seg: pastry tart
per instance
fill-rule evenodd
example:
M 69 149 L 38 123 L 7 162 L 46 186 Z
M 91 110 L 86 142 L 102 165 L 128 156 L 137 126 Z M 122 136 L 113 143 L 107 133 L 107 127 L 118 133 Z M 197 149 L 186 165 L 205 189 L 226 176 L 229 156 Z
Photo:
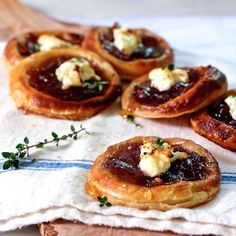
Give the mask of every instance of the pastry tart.
M 8 42 L 4 52 L 4 56 L 6 63 L 9 67 L 9 68 L 14 65 L 19 63 L 23 59 L 35 53 L 43 50 L 44 51 L 55 48 L 59 48 L 76 46 L 81 45 L 84 37 L 83 35 L 75 33 L 59 31 L 33 31 L 35 32 L 30 32 L 22 34 L 12 39 Z
M 204 137 L 229 150 L 236 151 L 236 90 L 231 90 L 226 93 L 223 99 L 220 100 L 214 104 L 211 105 L 205 109 L 201 110 L 192 116 L 191 120 L 190 120 L 193 130 Z
M 131 29 L 121 28 L 117 23 L 112 27 L 108 28 L 97 28 L 90 32 L 85 38 L 83 42 L 82 47 L 91 50 L 95 52 L 104 58 L 111 63 L 118 73 L 122 79 L 131 80 L 149 71 L 153 68 L 158 67 L 162 67 L 171 64 L 173 61 L 173 54 L 172 50 L 167 42 L 162 38 L 145 29 Z
M 102 154 L 97 158 L 89 173 L 86 188 L 87 193 L 95 199 L 99 196 L 107 196 L 109 202 L 113 204 L 142 209 L 155 209 L 163 211 L 180 207 L 190 208 L 209 201 L 214 197 L 219 190 L 220 182 L 220 170 L 215 159 L 207 150 L 191 141 L 178 138 L 168 138 L 163 140 L 156 137 L 135 137 L 125 141 L 111 146 Z
M 131 83 L 122 94 L 121 102 L 124 115 L 132 115 L 149 118 L 169 118 L 181 116 L 181 115 L 194 112 L 210 104 L 223 95 L 227 88 L 227 83 L 225 75 L 220 71 L 212 66 L 189 68 L 173 69 L 174 65 L 170 65 L 169 67 L 162 68 L 152 70 L 149 74 L 144 75 L 138 78 Z
M 79 47 L 72 47 L 74 48 L 57 49 L 34 54 L 25 59 L 19 64 L 15 66 L 10 74 L 10 94 L 14 99 L 17 107 L 27 112 L 57 118 L 79 120 L 88 118 L 98 113 L 113 103 L 120 94 L 120 81 L 117 74 L 109 63 L 97 55 Z

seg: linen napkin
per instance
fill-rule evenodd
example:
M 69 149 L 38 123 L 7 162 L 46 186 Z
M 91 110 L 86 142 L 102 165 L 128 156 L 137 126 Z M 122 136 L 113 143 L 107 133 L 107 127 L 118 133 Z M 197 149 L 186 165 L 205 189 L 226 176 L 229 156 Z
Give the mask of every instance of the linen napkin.
M 230 235 L 236 235 L 236 225 L 235 221 L 236 211 L 236 154 L 224 149 L 196 134 L 189 127 L 188 118 L 150 120 L 139 118 L 135 120 L 143 126 L 136 127 L 122 118 L 119 114 L 119 102 L 114 103 L 109 109 L 94 117 L 83 122 L 52 119 L 30 114 L 26 115 L 16 109 L 15 104 L 9 95 L 6 69 L 1 59 L 0 65 L 0 152 L 13 151 L 15 147 L 27 135 L 31 144 L 51 137 L 51 130 L 61 134 L 68 133 L 71 123 L 78 129 L 81 123 L 91 134 L 81 133 L 77 141 L 66 140 L 57 147 L 53 145 L 32 152 L 32 157 L 37 160 L 33 163 L 25 160 L 23 167 L 17 170 L 2 171 L 3 159 L 0 159 L 0 184 L 1 188 L 0 201 L 0 231 L 8 231 L 24 226 L 62 218 L 69 220 L 77 220 L 89 224 L 100 224 L 119 227 L 139 227 L 151 230 L 171 230 L 178 233 Z M 217 158 L 222 172 L 222 183 L 220 192 L 213 201 L 192 209 L 185 209 L 181 208 L 163 212 L 151 210 L 145 211 L 127 207 L 113 206 L 109 208 L 100 208 L 98 203 L 85 194 L 84 187 L 88 171 L 96 157 L 110 145 L 138 135 L 156 135 L 162 137 L 177 137 L 188 138 L 205 147 Z M 235 67 L 225 59 L 217 59 L 213 57 L 202 57 L 196 53 L 184 52 L 181 47 L 176 49 L 176 66 L 182 66 L 213 65 L 224 71 L 230 82 L 230 86 L 235 88 L 236 84 L 234 78 L 236 71 Z M 5 44 L 1 42 L 0 47 L 1 53 Z

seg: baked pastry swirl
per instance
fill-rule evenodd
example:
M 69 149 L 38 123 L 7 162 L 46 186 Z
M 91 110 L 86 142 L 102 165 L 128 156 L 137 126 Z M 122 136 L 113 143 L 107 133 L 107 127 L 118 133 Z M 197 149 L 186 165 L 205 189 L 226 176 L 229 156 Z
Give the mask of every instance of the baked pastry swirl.
M 33 54 L 42 50 L 48 50 L 54 48 L 61 48 L 65 47 L 78 46 L 83 42 L 84 36 L 80 34 L 70 32 L 54 31 L 33 31 L 35 32 L 30 32 L 22 34 L 12 39 L 8 42 L 4 51 L 4 56 L 6 64 L 10 67 L 19 63 L 23 59 Z
M 89 173 L 86 188 L 87 193 L 95 199 L 99 196 L 107 196 L 110 203 L 114 204 L 142 209 L 155 209 L 163 211 L 179 207 L 193 207 L 209 201 L 215 196 L 219 189 L 220 183 L 220 170 L 216 161 L 212 155 L 202 147 L 189 140 L 174 138 L 162 139 L 155 137 L 135 137 L 125 141 L 111 146 L 102 154 L 97 158 Z M 140 162 L 146 158 L 150 159 L 144 163 Z
M 17 107 L 27 112 L 43 115 L 49 117 L 78 120 L 88 118 L 98 113 L 113 103 L 120 94 L 120 81 L 117 74 L 109 63 L 95 54 L 79 47 L 71 47 L 73 48 L 58 49 L 37 53 L 26 58 L 21 63 L 14 67 L 10 75 L 10 94 L 14 99 Z
M 173 54 L 172 50 L 166 41 L 161 37 L 156 35 L 145 29 L 131 29 L 121 28 L 117 23 L 112 27 L 108 28 L 97 28 L 90 32 L 85 38 L 83 42 L 82 47 L 95 52 L 104 58 L 111 63 L 118 73 L 122 79 L 131 80 L 149 71 L 153 68 L 158 67 L 162 67 L 171 64 L 173 61 Z
M 201 67 L 176 69 L 171 70 L 166 67 L 161 69 L 155 69 L 149 73 L 138 78 L 131 83 L 122 94 L 121 102 L 124 115 L 132 115 L 149 118 L 169 118 L 181 116 L 181 115 L 194 112 L 210 104 L 215 101 L 225 93 L 227 86 L 226 76 L 219 70 L 211 66 Z M 155 80 L 151 80 L 149 76 L 153 76 Z
M 236 90 L 229 90 L 224 96 L 224 98 L 204 109 L 198 112 L 192 116 L 190 121 L 192 126 L 193 130 L 204 137 L 229 150 L 236 151 L 236 119 L 235 115 L 236 103 Z M 234 101 L 234 105 L 230 110 L 230 106 L 226 103 L 229 101 Z M 234 106 L 234 114 L 232 111 Z

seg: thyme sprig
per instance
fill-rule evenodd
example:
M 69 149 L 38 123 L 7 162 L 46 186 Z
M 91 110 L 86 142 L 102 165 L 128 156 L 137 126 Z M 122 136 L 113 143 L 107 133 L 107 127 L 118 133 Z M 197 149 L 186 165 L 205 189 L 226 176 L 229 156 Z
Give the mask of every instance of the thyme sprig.
M 71 139 L 77 140 L 78 138 L 78 134 L 82 132 L 82 131 L 86 131 L 88 133 L 85 128 L 80 125 L 80 129 L 76 130 L 74 126 L 72 124 L 70 127 L 70 133 L 59 136 L 57 133 L 53 132 L 51 134 L 52 138 L 50 140 L 46 139 L 35 144 L 30 145 L 29 138 L 27 137 L 24 138 L 22 143 L 17 144 L 15 148 L 18 150 L 15 152 L 2 152 L 2 154 L 3 158 L 7 159 L 3 164 L 3 169 L 5 170 L 11 168 L 16 168 L 16 169 L 20 167 L 20 164 L 23 158 L 27 157 L 28 159 L 30 156 L 30 152 L 28 151 L 32 148 L 42 148 L 46 145 L 50 144 L 51 143 L 55 143 L 58 147 L 61 140 L 62 141 L 66 140 L 70 138 Z M 33 163 L 34 159 L 32 159 Z
M 164 141 L 160 138 L 158 138 L 156 142 L 157 147 L 163 149 L 164 149 Z
M 35 45 L 34 43 L 34 48 L 36 52 L 40 51 L 41 45 L 37 43 Z
M 162 67 L 162 69 L 168 68 L 171 72 L 172 71 L 175 69 L 175 65 L 174 64 L 170 64 L 167 66 Z
M 83 87 L 86 88 L 91 89 L 95 89 L 97 88 L 100 92 L 103 91 L 105 85 L 109 83 L 106 81 L 94 80 L 96 81 L 87 81 L 83 83 Z
M 172 71 L 175 69 L 175 65 L 174 64 L 170 64 L 169 66 L 168 64 L 168 68 L 171 72 Z
M 108 203 L 108 198 L 105 196 L 101 197 L 103 196 L 98 196 L 97 198 L 98 202 L 100 202 L 99 206 L 102 207 L 106 206 L 107 207 L 111 207 L 112 205 L 109 201 Z
M 136 122 L 135 123 L 135 119 L 133 115 L 128 115 L 125 117 L 128 122 L 132 123 L 137 127 L 141 127 L 141 124 L 140 124 Z

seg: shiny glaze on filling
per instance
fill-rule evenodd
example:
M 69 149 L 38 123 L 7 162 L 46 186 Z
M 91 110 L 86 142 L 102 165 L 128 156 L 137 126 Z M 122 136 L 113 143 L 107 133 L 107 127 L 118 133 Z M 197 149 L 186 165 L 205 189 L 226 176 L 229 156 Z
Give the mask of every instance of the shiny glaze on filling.
M 142 42 L 142 46 L 137 47 L 137 50 L 133 53 L 131 55 L 127 55 L 123 53 L 115 47 L 113 43 L 114 39 L 113 34 L 113 30 L 115 27 L 109 29 L 100 35 L 99 39 L 105 50 L 107 50 L 107 51 L 118 59 L 128 61 L 138 59 L 144 59 L 157 58 L 163 55 L 163 54 L 165 50 L 160 44 L 157 39 L 151 36 L 147 35 L 140 35 Z
M 136 85 L 133 90 L 132 95 L 137 102 L 141 104 L 152 106 L 157 106 L 177 97 L 189 90 L 196 83 L 199 78 L 199 74 L 196 70 L 192 69 L 191 68 L 188 72 L 189 78 L 189 83 L 185 83 L 181 82 L 178 83 L 172 87 L 167 91 L 160 92 L 157 88 L 151 86 L 151 81 L 147 80 L 141 83 Z
M 233 119 L 229 111 L 230 110 L 228 105 L 223 101 L 222 101 L 213 105 L 208 108 L 208 113 L 211 117 L 223 122 L 227 124 L 233 128 L 236 129 L 236 120 Z
M 150 187 L 161 185 L 173 184 L 180 181 L 195 181 L 203 179 L 207 177 L 206 165 L 204 161 L 204 157 L 200 156 L 198 153 L 190 151 L 186 149 L 181 146 L 174 146 L 174 151 L 183 151 L 188 153 L 188 158 L 181 160 L 177 160 L 171 164 L 170 169 L 165 173 L 160 175 L 158 181 L 155 180 L 156 177 L 151 177 L 145 176 L 143 172 L 139 169 L 140 154 L 140 150 L 139 146 L 143 143 L 134 143 L 129 145 L 121 145 L 115 154 L 111 156 L 107 156 L 102 166 L 102 168 L 108 169 L 112 174 L 116 176 L 123 181 L 143 186 Z
M 30 56 L 30 55 L 39 51 L 38 47 L 36 46 L 38 45 L 37 41 L 39 36 L 32 33 L 28 33 L 23 37 L 25 37 L 24 40 L 17 42 L 17 48 L 20 54 L 24 57 Z M 65 41 L 75 45 L 80 45 L 82 42 L 84 37 L 82 35 L 74 33 L 65 33 L 63 37 L 61 36 L 55 36 Z
M 59 99 L 69 101 L 77 101 L 77 102 L 85 100 L 92 98 L 96 96 L 100 96 L 104 94 L 108 85 L 108 84 L 104 85 L 103 91 L 99 91 L 98 88 L 92 89 L 85 88 L 81 87 L 71 87 L 68 89 L 64 90 L 60 87 L 62 87 L 62 83 L 58 80 L 55 74 L 55 70 L 64 62 L 71 58 L 69 57 L 60 57 L 55 59 L 51 59 L 50 61 L 47 61 L 42 65 L 39 68 L 33 69 L 29 73 L 29 83 L 31 86 L 39 91 Z

